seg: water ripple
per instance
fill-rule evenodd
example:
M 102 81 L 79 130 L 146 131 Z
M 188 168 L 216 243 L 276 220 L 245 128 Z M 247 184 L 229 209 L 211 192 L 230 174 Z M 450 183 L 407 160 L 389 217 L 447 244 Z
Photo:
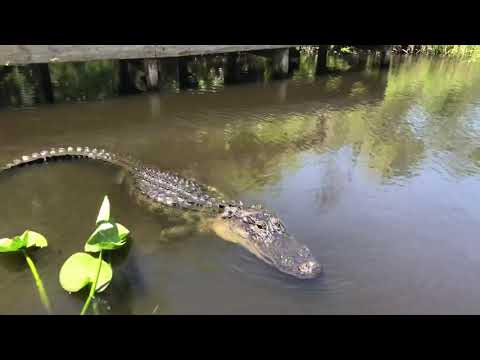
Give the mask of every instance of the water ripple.
M 256 257 L 248 253 L 244 253 L 239 256 L 237 261 L 228 265 L 232 271 L 238 273 L 266 286 L 273 287 L 277 289 L 283 289 L 300 291 L 301 294 L 308 295 L 314 295 L 318 293 L 327 292 L 331 293 L 336 292 L 342 292 L 352 285 L 352 283 L 344 279 L 331 267 L 327 264 L 322 264 L 325 270 L 318 278 L 309 280 L 302 280 L 296 279 L 291 276 L 282 273 L 270 266 L 263 263 Z

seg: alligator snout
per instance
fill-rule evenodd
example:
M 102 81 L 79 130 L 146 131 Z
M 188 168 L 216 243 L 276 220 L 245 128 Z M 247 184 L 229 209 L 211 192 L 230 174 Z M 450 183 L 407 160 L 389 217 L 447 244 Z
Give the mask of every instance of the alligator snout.
M 322 267 L 318 262 L 313 260 L 310 260 L 303 263 L 298 267 L 298 271 L 301 277 L 306 278 L 313 278 L 320 274 L 322 271 Z

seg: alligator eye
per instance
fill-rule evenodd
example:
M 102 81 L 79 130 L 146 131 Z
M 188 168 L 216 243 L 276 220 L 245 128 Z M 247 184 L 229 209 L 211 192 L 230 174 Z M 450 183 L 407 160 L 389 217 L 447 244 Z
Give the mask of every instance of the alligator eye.
M 266 227 L 265 223 L 258 223 L 256 224 L 259 229 L 265 229 Z

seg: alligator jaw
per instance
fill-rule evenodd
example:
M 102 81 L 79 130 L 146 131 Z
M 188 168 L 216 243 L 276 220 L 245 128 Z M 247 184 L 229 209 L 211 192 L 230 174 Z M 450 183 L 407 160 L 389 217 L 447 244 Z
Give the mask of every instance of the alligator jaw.
M 313 279 L 319 276 L 322 272 L 322 267 L 318 261 L 312 256 L 310 249 L 306 246 L 299 243 L 295 238 L 288 234 L 279 219 L 264 211 L 264 210 L 238 208 L 234 209 L 229 209 L 209 222 L 210 227 L 220 238 L 240 245 L 266 263 L 276 268 L 280 271 L 299 279 Z

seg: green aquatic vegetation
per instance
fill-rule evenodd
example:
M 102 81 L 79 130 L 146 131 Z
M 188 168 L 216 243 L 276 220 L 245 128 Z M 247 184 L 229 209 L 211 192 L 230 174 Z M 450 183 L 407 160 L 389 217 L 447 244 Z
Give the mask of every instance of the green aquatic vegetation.
M 92 284 L 96 281 L 95 291 L 101 292 L 107 288 L 112 278 L 113 274 L 111 266 L 106 262 L 103 259 L 100 267 L 99 264 L 99 260 L 91 255 L 83 252 L 78 252 L 68 258 L 60 270 L 59 278 L 61 286 L 68 292 L 75 292 L 79 291 L 89 284 Z
M 340 53 L 348 54 L 352 54 L 357 52 L 352 48 L 354 47 L 348 46 L 344 46 L 342 47 L 341 47 L 339 51 L 340 51 Z
M 300 56 L 298 69 L 293 73 L 293 79 L 315 79 L 316 67 L 316 48 L 315 51 L 311 51 L 304 52 L 303 56 Z
M 107 222 L 101 223 L 87 241 L 84 250 L 88 252 L 99 252 L 102 250 L 112 250 L 117 249 L 123 246 L 126 242 L 126 238 L 129 232 L 123 225 L 119 224 L 114 224 Z
M 81 315 L 86 313 L 95 294 L 104 291 L 112 281 L 113 273 L 111 265 L 102 259 L 104 250 L 115 250 L 125 245 L 130 231 L 121 224 L 114 222 L 111 216 L 109 198 L 105 196 L 95 223 L 97 227 L 85 243 L 84 252 L 75 253 L 67 259 L 60 270 L 59 281 L 63 289 L 70 293 L 79 291 L 90 284 L 89 294 L 81 311 Z M 42 248 L 48 246 L 47 239 L 41 234 L 27 229 L 23 234 L 10 238 L 0 239 L 0 253 L 22 253 L 33 275 L 41 301 L 48 313 L 52 312 L 51 304 L 35 265 L 27 251 L 28 248 L 37 247 Z M 85 252 L 100 253 L 97 258 Z M 94 305 L 94 314 L 97 312 Z
M 423 54 L 439 56 L 446 56 L 460 59 L 465 60 L 471 62 L 475 62 L 480 60 L 480 45 L 420 45 L 418 48 L 418 53 Z
M 89 99 L 102 99 L 114 95 L 115 91 L 114 86 L 114 62 L 109 60 L 94 61 L 75 63 L 49 63 L 50 74 L 55 93 L 55 98 L 64 99 L 68 101 L 81 101 Z
M 48 246 L 48 243 L 45 237 L 41 234 L 27 229 L 22 235 L 15 236 L 13 239 L 7 238 L 0 239 L 0 252 L 4 253 L 11 252 L 22 252 L 34 278 L 41 301 L 48 313 L 51 313 L 51 308 L 50 301 L 44 287 L 40 276 L 33 261 L 28 254 L 27 248 L 36 247 L 42 248 Z
M 81 312 L 81 316 L 86 313 L 92 300 L 97 292 L 103 291 L 107 288 L 111 281 L 113 276 L 113 271 L 111 265 L 102 259 L 104 250 L 115 250 L 125 245 L 129 230 L 122 225 L 114 222 L 111 216 L 109 198 L 105 196 L 98 214 L 96 222 L 97 227 L 87 241 L 84 247 L 85 252 L 99 253 L 98 258 L 83 252 L 76 253 L 69 257 L 63 265 L 59 274 L 59 280 L 62 287 L 70 293 L 79 291 L 90 284 L 90 289 L 89 293 Z

